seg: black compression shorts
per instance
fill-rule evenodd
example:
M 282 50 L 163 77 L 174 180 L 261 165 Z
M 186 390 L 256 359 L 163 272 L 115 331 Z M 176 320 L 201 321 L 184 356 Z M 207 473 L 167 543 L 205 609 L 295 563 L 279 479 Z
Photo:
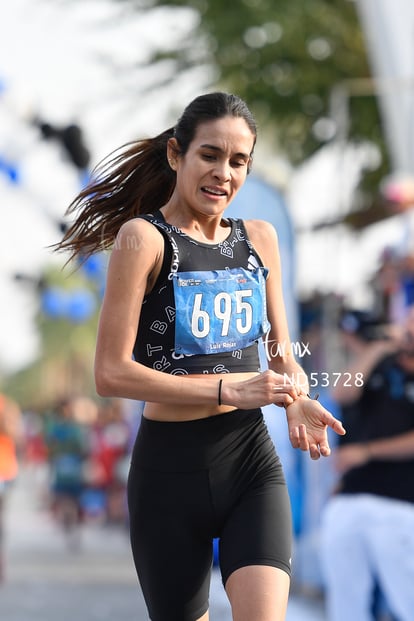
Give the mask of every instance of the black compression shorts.
M 161 422 L 142 419 L 133 453 L 128 483 L 128 497 L 132 553 L 151 621 L 195 621 L 207 611 L 212 561 L 212 540 L 219 537 L 219 562 L 224 586 L 232 571 L 250 565 L 266 565 L 282 569 L 290 575 L 291 541 L 292 530 L 290 504 L 281 465 L 267 431 L 261 410 L 238 410 L 208 418 L 181 422 Z

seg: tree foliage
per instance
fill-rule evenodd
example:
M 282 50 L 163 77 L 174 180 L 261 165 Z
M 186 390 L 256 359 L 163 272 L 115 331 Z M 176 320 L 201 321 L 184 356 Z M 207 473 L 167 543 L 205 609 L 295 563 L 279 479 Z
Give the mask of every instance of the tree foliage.
M 165 49 L 154 52 L 150 61 L 155 65 L 167 59 L 173 62 L 173 74 L 195 65 L 207 65 L 215 69 L 215 83 L 205 87 L 220 87 L 236 92 L 247 101 L 254 111 L 262 127 L 276 129 L 280 148 L 293 163 L 301 162 L 326 141 L 333 138 L 337 129 L 331 117 L 331 96 L 337 86 L 359 78 L 367 78 L 371 74 L 363 36 L 354 2 L 350 0 L 240 0 L 236 2 L 224 2 L 220 0 L 112 0 L 117 4 L 135 11 L 146 11 L 163 8 L 171 10 L 192 9 L 198 16 L 198 23 L 191 36 L 173 49 Z M 356 96 L 351 99 L 349 137 L 356 140 L 371 140 L 385 150 L 375 94 L 371 96 Z

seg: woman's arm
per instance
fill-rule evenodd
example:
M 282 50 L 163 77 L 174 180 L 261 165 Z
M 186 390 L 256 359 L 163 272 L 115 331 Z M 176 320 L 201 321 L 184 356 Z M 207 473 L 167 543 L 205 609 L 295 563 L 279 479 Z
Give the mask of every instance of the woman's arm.
M 306 374 L 295 358 L 292 347 L 283 296 L 281 267 L 277 234 L 273 226 L 267 222 L 250 220 L 246 222 L 249 237 L 261 258 L 263 263 L 269 270 L 266 286 L 267 310 L 268 317 L 271 327 L 269 332 L 264 339 L 264 344 L 269 368 L 282 375 L 287 383 L 291 381 L 299 388 L 301 393 L 306 394 L 310 391 Z
M 246 226 L 250 238 L 261 258 L 265 266 L 269 268 L 269 273 L 266 285 L 268 318 L 271 324 L 271 328 L 268 337 L 268 354 L 269 368 L 282 376 L 284 385 L 292 383 L 296 389 L 298 398 L 286 403 L 286 411 L 290 440 L 293 447 L 309 452 L 312 459 L 317 459 L 321 456 L 328 456 L 330 452 L 326 428 L 331 427 L 338 435 L 343 435 L 345 431 L 340 421 L 336 418 L 317 401 L 308 397 L 309 385 L 305 372 L 295 359 L 292 350 L 283 297 L 281 271 L 277 235 L 272 225 L 261 221 L 247 221 Z

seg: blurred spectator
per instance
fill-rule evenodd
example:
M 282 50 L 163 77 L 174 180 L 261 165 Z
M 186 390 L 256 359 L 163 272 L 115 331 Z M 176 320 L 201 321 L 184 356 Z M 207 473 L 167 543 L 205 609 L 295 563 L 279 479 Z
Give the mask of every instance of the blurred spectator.
M 375 297 L 375 301 L 374 305 L 377 313 L 382 316 L 384 320 L 395 322 L 399 322 L 405 315 L 408 307 L 414 303 L 414 255 L 409 253 L 403 254 L 396 248 L 385 248 L 380 259 L 380 265 L 371 282 L 372 287 Z
M 47 461 L 47 448 L 44 437 L 43 420 L 40 414 L 32 410 L 28 410 L 23 413 L 24 427 L 24 450 L 23 455 L 25 464 L 31 467 L 31 469 L 36 469 L 37 466 L 42 465 Z
M 56 517 L 68 536 L 68 543 L 72 546 L 77 546 L 79 542 L 79 534 L 78 527 L 81 521 L 81 506 L 80 501 L 84 486 L 83 463 L 88 454 L 89 448 L 89 441 L 87 431 L 87 427 L 75 419 L 74 400 L 67 399 L 58 404 L 56 409 L 49 418 L 46 424 L 45 437 L 48 452 L 51 480 L 52 506 Z
M 86 467 L 86 477 L 88 484 L 88 492 L 83 496 L 86 507 L 94 505 L 96 511 L 100 509 L 102 513 L 105 512 L 105 518 L 108 523 L 126 524 L 126 492 L 127 472 L 129 468 L 130 442 L 130 428 L 124 416 L 122 399 L 111 399 L 100 408 L 96 424 L 92 427 L 91 440 L 91 451 Z
M 347 346 L 354 351 L 354 359 L 333 390 L 333 396 L 341 406 L 347 435 L 339 440 L 334 459 L 339 478 L 336 494 L 328 501 L 322 517 L 321 540 L 321 557 L 324 576 L 329 621 L 370 621 L 376 618 L 374 594 L 377 587 L 384 596 L 388 606 L 399 621 L 412 621 L 414 613 L 414 432 L 414 308 L 410 307 L 403 326 L 392 326 L 382 339 L 364 340 L 347 332 Z
M 22 438 L 22 422 L 20 408 L 14 401 L 0 393 L 0 489 L 16 478 L 18 471 L 17 449 L 21 442 Z
M 4 530 L 3 523 L 6 492 L 10 484 L 17 477 L 19 468 L 17 453 L 22 437 L 22 425 L 20 408 L 13 400 L 3 394 L 0 394 L 0 582 L 3 578 L 4 574 L 4 561 L 3 557 L 4 547 Z

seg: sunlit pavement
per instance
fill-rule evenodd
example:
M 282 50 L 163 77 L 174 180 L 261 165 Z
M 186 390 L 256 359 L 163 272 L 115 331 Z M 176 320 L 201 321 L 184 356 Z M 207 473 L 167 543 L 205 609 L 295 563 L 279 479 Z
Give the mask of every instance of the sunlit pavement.
M 38 481 L 33 474 L 27 471 L 10 493 L 6 504 L 5 527 L 5 576 L 0 588 L 0 618 L 9 621 L 72 621 L 76 618 L 86 621 L 145 621 L 147 615 L 132 563 L 127 532 L 122 529 L 93 524 L 84 525 L 81 533 L 79 549 L 70 550 L 64 536 L 40 501 Z M 324 621 L 322 601 L 294 597 L 290 600 L 287 621 Z M 216 570 L 212 578 L 210 616 L 211 621 L 231 621 L 229 605 Z

